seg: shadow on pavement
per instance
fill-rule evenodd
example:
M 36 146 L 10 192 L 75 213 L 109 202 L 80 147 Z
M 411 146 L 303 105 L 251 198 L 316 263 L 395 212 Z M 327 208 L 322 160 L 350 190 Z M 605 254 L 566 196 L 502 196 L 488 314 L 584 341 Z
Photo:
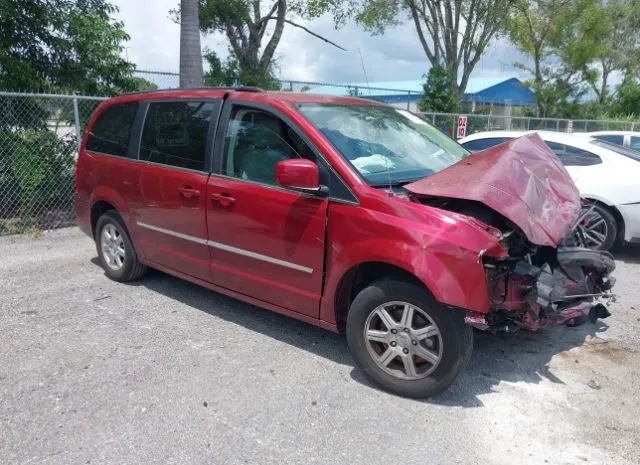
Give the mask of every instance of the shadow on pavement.
M 616 260 L 620 260 L 626 263 L 635 264 L 640 264 L 640 244 L 627 244 L 616 246 L 611 252 Z
M 594 324 L 588 323 L 575 328 L 563 326 L 547 328 L 535 333 L 523 331 L 513 335 L 503 336 L 480 332 L 475 332 L 474 353 L 467 369 L 452 388 L 429 402 L 444 405 L 450 405 L 472 407 L 479 407 L 483 405 L 478 395 L 492 392 L 494 387 L 501 382 L 520 382 L 535 384 L 545 379 L 553 383 L 564 384 L 563 380 L 550 373 L 549 365 L 553 356 L 582 345 L 588 335 L 595 336 L 597 332 L 607 331 L 608 325 L 600 320 Z
M 544 380 L 562 384 L 564 382 L 549 371 L 550 360 L 555 355 L 583 344 L 587 335 L 594 335 L 609 328 L 604 321 L 599 321 L 595 324 L 587 323 L 575 329 L 563 326 L 548 328 L 535 333 L 523 331 L 512 335 L 494 335 L 475 331 L 474 352 L 467 368 L 453 386 L 438 396 L 421 401 L 441 405 L 468 407 L 483 407 L 482 403 L 478 396 L 492 392 L 494 387 L 502 381 L 511 382 L 537 383 Z M 144 287 L 204 312 L 343 365 L 354 366 L 344 337 L 291 318 L 241 302 L 156 270 L 151 270 L 144 278 L 128 285 Z M 372 388 L 379 389 L 355 366 L 350 374 L 353 379 Z M 99 266 L 97 259 L 92 259 L 93 263 Z

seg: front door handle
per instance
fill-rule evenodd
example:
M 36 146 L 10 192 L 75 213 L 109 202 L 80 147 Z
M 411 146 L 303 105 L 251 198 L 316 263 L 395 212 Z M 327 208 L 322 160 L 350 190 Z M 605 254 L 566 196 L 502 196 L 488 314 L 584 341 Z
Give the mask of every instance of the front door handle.
M 200 190 L 191 188 L 192 187 L 187 186 L 183 186 L 178 189 L 178 190 L 183 197 L 187 199 L 196 198 L 200 196 Z
M 231 197 L 229 194 L 223 193 L 221 194 L 211 194 L 211 198 L 212 200 L 217 202 L 221 205 L 227 207 L 233 205 L 235 202 L 235 198 Z

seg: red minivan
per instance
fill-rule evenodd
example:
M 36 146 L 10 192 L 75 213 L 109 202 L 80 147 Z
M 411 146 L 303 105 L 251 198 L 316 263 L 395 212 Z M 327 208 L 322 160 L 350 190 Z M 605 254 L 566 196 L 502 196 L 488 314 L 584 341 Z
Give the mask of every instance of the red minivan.
M 375 102 L 354 98 L 263 91 L 251 88 L 160 91 L 120 96 L 102 103 L 90 120 L 80 148 L 76 176 L 78 225 L 96 241 L 99 258 L 107 276 L 120 282 L 138 279 L 149 266 L 245 301 L 335 331 L 344 331 L 355 361 L 366 374 L 387 390 L 409 397 L 428 397 L 450 386 L 472 355 L 473 328 L 491 331 L 533 330 L 550 324 L 577 324 L 609 315 L 601 300 L 610 296 L 614 263 L 609 253 L 562 246 L 579 216 L 579 194 L 561 163 L 535 134 L 523 137 L 473 155 L 414 114 Z

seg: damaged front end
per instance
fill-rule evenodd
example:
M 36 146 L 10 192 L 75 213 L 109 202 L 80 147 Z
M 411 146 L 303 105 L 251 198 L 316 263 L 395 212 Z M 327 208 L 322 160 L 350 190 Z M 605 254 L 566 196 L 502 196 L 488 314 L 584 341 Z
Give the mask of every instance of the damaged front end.
M 563 245 L 565 238 L 571 236 L 580 211 L 580 194 L 565 169 L 555 155 L 537 135 L 531 134 L 471 155 L 460 162 L 422 180 L 404 186 L 413 201 L 475 219 L 502 232 L 498 247 L 505 253 L 495 254 L 485 250 L 480 253 L 479 262 L 484 266 L 489 300 L 489 313 L 467 312 L 466 322 L 481 329 L 511 332 L 522 328 L 536 330 L 544 326 L 563 324 L 576 325 L 610 316 L 603 302 L 613 297 L 611 290 L 615 280 L 610 275 L 615 267 L 613 257 L 607 252 Z
M 489 313 L 467 312 L 466 322 L 477 328 L 497 332 L 514 332 L 522 328 L 535 331 L 544 326 L 565 324 L 574 326 L 610 316 L 605 304 L 615 296 L 610 292 L 616 280 L 610 275 L 616 266 L 611 254 L 607 252 L 563 245 L 554 246 L 534 244 L 516 224 L 495 211 L 480 203 L 466 200 L 420 197 L 420 203 L 470 217 L 503 232 L 499 240 L 499 250 L 506 252 L 495 256 L 489 251 L 483 251 L 478 258 L 485 270 L 489 305 Z
M 544 326 L 564 324 L 575 326 L 610 315 L 603 302 L 612 298 L 611 289 L 616 280 L 609 275 L 615 267 L 613 257 L 607 252 L 571 247 L 540 247 L 529 252 L 522 256 L 499 259 L 485 257 L 484 262 L 491 305 L 491 309 L 484 322 L 485 329 L 510 332 L 523 327 L 530 330 L 536 330 Z

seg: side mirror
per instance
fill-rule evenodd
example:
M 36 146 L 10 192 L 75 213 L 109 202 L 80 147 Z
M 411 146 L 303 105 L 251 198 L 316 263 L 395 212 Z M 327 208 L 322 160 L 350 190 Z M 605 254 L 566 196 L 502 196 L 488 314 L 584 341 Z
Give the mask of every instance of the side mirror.
M 275 178 L 278 185 L 305 192 L 323 195 L 327 193 L 327 186 L 320 186 L 319 181 L 319 170 L 316 164 L 310 160 L 302 159 L 288 159 L 277 163 L 275 171 Z

